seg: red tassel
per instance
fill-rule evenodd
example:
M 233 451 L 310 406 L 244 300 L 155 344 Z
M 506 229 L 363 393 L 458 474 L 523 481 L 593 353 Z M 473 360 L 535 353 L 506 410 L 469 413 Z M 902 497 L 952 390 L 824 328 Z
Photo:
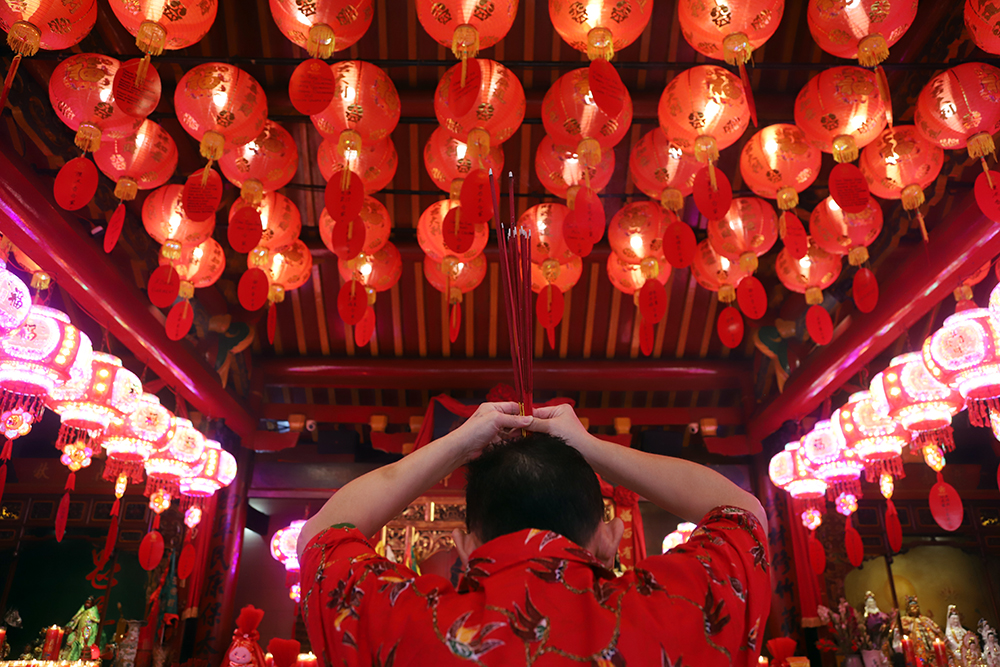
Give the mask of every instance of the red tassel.
M 0 454 L 0 460 L 6 461 L 11 459 L 12 455 L 12 439 L 7 439 Z
M 102 568 L 108 561 L 113 550 L 114 549 L 117 537 L 119 520 L 116 514 L 112 519 L 105 545 L 98 564 L 98 568 Z
M 455 302 L 451 308 L 449 320 L 449 334 L 450 342 L 454 343 L 457 340 L 461 325 L 461 306 L 459 302 Z
M 71 471 L 68 476 L 64 487 L 64 491 L 69 492 L 75 490 L 75 472 Z
M 7 465 L 4 461 L 4 463 L 0 463 L 0 501 L 2 501 L 4 488 L 5 487 L 7 472 Z
M 55 526 L 55 533 L 57 542 L 61 542 L 64 536 L 67 522 L 70 497 L 70 491 L 66 490 L 63 495 L 57 512 Z
M 120 499 L 116 498 L 111 509 L 110 514 L 113 517 L 117 517 L 119 514 L 120 503 Z
M 21 54 L 16 54 L 13 59 L 3 83 L 2 93 L 0 91 L 0 109 L 4 108 L 10 90 L 14 79 L 18 70 L 18 67 L 22 58 Z
M 152 530 L 154 531 L 158 531 L 160 524 L 160 515 L 155 513 L 154 517 Z

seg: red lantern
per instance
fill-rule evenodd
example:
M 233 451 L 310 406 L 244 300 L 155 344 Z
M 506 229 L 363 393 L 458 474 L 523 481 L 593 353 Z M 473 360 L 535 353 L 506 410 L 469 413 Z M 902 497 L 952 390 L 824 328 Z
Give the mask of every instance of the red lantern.
M 764 128 L 755 133 L 744 146 L 740 159 L 740 171 L 744 180 L 753 192 L 759 196 L 777 200 L 778 208 L 784 212 L 798 207 L 798 194 L 812 185 L 819 173 L 822 157 L 821 153 L 808 142 L 803 132 L 794 124 L 776 124 Z
M 916 210 L 924 201 L 923 190 L 933 183 L 941 171 L 944 157 L 942 149 L 924 139 L 913 126 L 896 125 L 882 133 L 877 140 L 865 148 L 862 152 L 859 166 L 867 181 L 872 194 L 883 199 L 901 199 L 906 210 Z
M 565 2 L 558 0 L 549 0 L 549 14 L 553 25 L 564 41 L 578 51 L 585 52 L 591 60 L 599 59 L 611 60 L 615 52 L 627 47 L 639 37 L 649 21 L 652 13 L 652 2 L 621 2 L 617 0 L 590 0 L 586 2 Z
M 876 67 L 888 57 L 890 47 L 898 41 L 914 21 L 917 10 L 917 0 L 912 0 L 888 4 L 877 0 L 862 0 L 851 3 L 830 2 L 810 0 L 807 15 L 809 29 L 816 43 L 825 51 L 837 57 L 858 60 L 863 67 Z
M 887 123 L 885 101 L 880 94 L 875 74 L 869 70 L 851 66 L 842 66 L 828 69 L 813 77 L 800 92 L 796 100 L 794 113 L 795 123 L 815 147 L 827 153 L 832 153 L 837 163 L 852 162 L 858 158 L 858 150 L 875 140 Z
M 713 163 L 718 160 L 719 151 L 733 144 L 743 133 L 750 121 L 750 111 L 740 78 L 721 67 L 713 65 L 699 65 L 684 71 L 669 82 L 660 98 L 658 109 L 660 127 L 667 136 L 684 150 L 692 152 L 699 161 Z
M 996 17 L 993 6 L 980 0 L 966 0 L 964 10 L 964 23 L 974 44 L 984 51 L 991 54 L 1000 54 L 1000 35 L 996 29 Z
M 338 260 L 338 270 L 342 278 L 346 281 L 356 280 L 365 286 L 369 291 L 370 303 L 374 303 L 375 293 L 387 291 L 397 284 L 402 274 L 402 260 L 399 251 L 392 242 L 386 242 L 377 252 L 370 254 L 363 253 L 351 260 Z
M 206 502 L 218 491 L 230 485 L 237 475 L 238 469 L 235 458 L 228 452 L 222 449 L 217 441 L 206 439 L 201 468 L 197 474 L 181 478 L 178 485 L 180 494 L 185 523 L 191 530 L 200 523 Z M 190 531 L 185 538 L 185 543 L 190 544 Z
M 449 135 L 443 128 L 439 127 L 432 134 L 424 148 L 423 157 L 425 168 L 437 187 L 457 197 L 465 177 L 472 171 L 478 169 L 492 169 L 495 174 L 501 174 L 504 162 L 504 154 L 501 145 L 493 145 L 487 153 L 474 156 L 469 152 L 467 143 Z
M 874 481 L 886 473 L 898 479 L 903 476 L 901 456 L 902 450 L 910 441 L 910 434 L 902 425 L 879 412 L 871 395 L 868 391 L 853 393 L 847 403 L 834 412 L 831 421 L 837 435 L 846 448 L 853 449 L 865 465 L 866 479 Z
M 736 286 L 749 274 L 741 267 L 739 262 L 732 262 L 724 256 L 717 253 L 707 238 L 699 243 L 691 265 L 691 271 L 696 280 L 701 286 L 710 291 L 718 293 L 718 300 L 728 305 L 736 299 Z
M 136 36 L 136 45 L 145 55 L 143 62 L 136 74 L 136 80 L 141 83 L 144 79 L 150 56 L 158 56 L 165 50 L 175 50 L 187 48 L 201 40 L 211 27 L 216 17 L 218 8 L 217 0 L 138 0 L 110 0 L 111 7 L 117 18 L 131 35 Z
M 938 381 L 926 367 L 920 352 L 911 352 L 892 359 L 888 367 L 873 378 L 870 387 L 871 394 L 879 411 L 896 421 L 913 434 L 913 443 L 923 451 L 929 446 L 942 449 L 947 452 L 953 451 L 955 445 L 951 427 L 952 417 L 965 408 L 965 400 L 959 392 Z M 930 450 L 930 456 L 934 458 L 939 450 Z
M 575 152 L 585 165 L 592 166 L 600 164 L 603 151 L 608 151 L 618 144 L 630 127 L 632 120 L 632 103 L 626 89 L 624 104 L 617 115 L 611 116 L 599 107 L 594 99 L 589 80 L 590 75 L 588 68 L 580 68 L 564 74 L 547 91 L 542 103 L 542 120 L 546 132 L 557 145 L 576 146 Z
M 154 394 L 144 393 L 138 398 L 136 409 L 128 415 L 111 423 L 100 442 L 108 456 L 102 476 L 109 481 L 116 481 L 122 485 L 120 496 L 116 487 L 116 495 L 119 500 L 128 482 L 139 483 L 142 479 L 145 462 L 155 453 L 163 450 L 168 446 L 172 433 L 173 415 L 161 405 L 159 400 Z
M 99 169 L 109 178 L 116 182 L 114 195 L 121 200 L 130 201 L 134 199 L 138 191 L 156 188 L 166 183 L 176 169 L 178 157 L 177 147 L 171 135 L 158 124 L 147 119 L 142 122 L 135 134 L 128 137 L 106 141 L 94 153 L 94 160 Z
M 457 201 L 448 199 L 436 202 L 427 208 L 420 216 L 417 226 L 417 241 L 423 251 L 436 262 L 441 262 L 445 256 L 453 255 L 461 262 L 467 262 L 481 254 L 489 239 L 489 228 L 487 223 L 479 223 L 474 226 L 474 236 L 471 246 L 463 252 L 457 253 L 447 246 L 443 231 L 446 217 L 454 208 L 461 212 L 461 208 Z
M 922 353 L 924 363 L 935 379 L 953 389 L 958 390 L 965 399 L 969 412 L 969 422 L 976 426 L 988 427 L 990 422 L 989 415 L 1000 413 L 1000 328 L 991 310 L 983 308 L 970 308 L 945 318 L 944 325 L 923 342 Z
M 671 141 L 661 128 L 655 128 L 644 135 L 635 145 L 630 153 L 629 171 L 636 186 L 648 196 L 659 201 L 664 208 L 677 212 L 683 210 L 683 198 L 691 194 L 695 177 L 703 166 L 692 155 L 686 154 L 679 144 Z
M 177 260 L 183 247 L 200 245 L 211 236 L 215 225 L 215 217 L 211 216 L 202 221 L 194 221 L 185 217 L 182 198 L 183 186 L 174 184 L 168 184 L 153 191 L 143 203 L 142 218 L 145 229 L 153 239 L 162 245 L 161 253 L 166 259 Z
M 792 497 L 798 500 L 821 500 L 827 492 L 827 483 L 817 477 L 815 468 L 802 450 L 800 441 L 795 441 L 787 444 L 784 449 L 773 456 L 769 463 L 769 477 L 774 485 L 789 493 Z
M 398 163 L 398 156 L 390 136 L 378 141 L 363 145 L 360 150 L 350 150 L 345 157 L 337 152 L 337 142 L 327 138 L 321 142 L 317 154 L 318 165 L 324 180 L 329 181 L 335 174 L 342 173 L 346 165 L 348 170 L 358 174 L 364 183 L 365 194 L 372 194 L 386 187 L 393 179 Z
M 367 254 L 374 254 L 384 246 L 388 240 L 392 227 L 392 222 L 388 212 L 384 205 L 373 197 L 366 196 L 358 218 L 363 225 L 365 236 L 364 244 L 360 252 Z M 334 253 L 333 229 L 338 224 L 348 224 L 335 222 L 324 209 L 321 213 L 319 224 L 320 236 L 324 244 L 330 251 Z
M 58 64 L 50 77 L 48 86 L 50 101 L 59 118 L 71 129 L 76 131 L 75 144 L 84 152 L 94 152 L 100 147 L 102 138 L 107 140 L 127 137 L 135 133 L 143 120 L 124 113 L 116 106 L 112 87 L 113 79 L 121 64 L 116 59 L 98 54 L 83 53 L 70 56 Z
M 652 201 L 640 201 L 626 204 L 611 219 L 608 229 L 608 239 L 613 251 L 623 260 L 632 264 L 640 264 L 646 257 L 662 256 L 662 237 L 667 221 L 662 208 Z
M 672 268 L 660 252 L 646 257 L 641 263 L 635 264 L 626 261 L 613 252 L 609 256 L 607 266 L 608 277 L 615 288 L 627 295 L 636 294 L 648 280 L 654 280 L 665 285 L 671 274 Z
M 241 198 L 253 204 L 259 204 L 265 193 L 282 188 L 290 182 L 294 175 L 298 165 L 298 150 L 295 142 L 290 133 L 275 122 L 267 120 L 261 132 L 255 139 L 240 147 L 227 150 L 219 161 L 223 175 L 234 185 L 241 188 Z
M 283 301 L 286 292 L 299 288 L 310 278 L 313 264 L 312 257 L 307 246 L 301 240 L 297 239 L 286 245 L 270 249 L 256 248 L 248 255 L 248 268 L 261 268 L 267 274 L 269 281 L 268 300 L 273 304 Z
M 867 248 L 878 236 L 882 228 L 883 220 L 881 208 L 875 200 L 870 198 L 867 206 L 862 212 L 855 214 L 846 213 L 831 197 L 826 197 L 813 211 L 810 218 L 809 229 L 812 240 L 819 248 L 832 255 L 847 255 L 851 266 L 859 266 L 868 261 L 869 256 Z
M 487 264 L 485 257 L 481 254 L 467 261 L 460 261 L 449 254 L 440 263 L 428 256 L 424 257 L 424 274 L 428 282 L 436 289 L 445 295 L 450 306 L 449 321 L 449 336 L 451 342 L 456 342 L 461 325 L 461 305 L 464 293 L 471 292 L 481 284 L 486 274 Z
M 243 210 L 249 208 L 255 208 L 259 214 L 262 230 L 261 238 L 257 245 L 266 249 L 272 249 L 292 243 L 299 237 L 302 227 L 301 216 L 299 210 L 289 198 L 277 192 L 267 192 L 257 207 L 238 197 L 232 205 L 228 216 L 230 223 Z
M 493 46 L 505 37 L 510 29 L 517 12 L 518 0 L 502 0 L 486 3 L 475 0 L 424 0 L 416 5 L 418 19 L 426 32 L 441 45 L 450 48 L 455 57 L 463 61 L 476 57 L 480 50 Z
M 271 14 L 283 35 L 296 45 L 305 49 L 312 58 L 329 59 L 335 52 L 350 48 L 364 35 L 371 23 L 374 11 L 372 0 L 318 0 L 308 3 L 292 0 L 270 0 Z
M 48 407 L 61 416 L 61 426 L 55 445 L 59 449 L 82 438 L 89 442 L 100 435 L 113 422 L 131 413 L 138 407 L 142 386 L 137 376 L 123 367 L 118 357 L 94 350 L 91 356 L 91 366 L 88 373 L 55 388 L 49 392 Z
M 197 246 L 189 246 L 182 249 L 180 257 L 173 265 L 181 280 L 180 293 L 181 298 L 188 299 L 192 297 L 194 288 L 205 288 L 214 284 L 221 276 L 225 268 L 225 252 L 221 245 L 212 237 Z M 167 259 L 160 257 L 160 265 L 169 263 Z
M 594 192 L 603 190 L 609 183 L 613 174 L 615 165 L 615 151 L 602 151 L 600 162 L 595 165 L 584 165 L 574 147 L 557 146 L 547 134 L 540 143 L 535 155 L 535 172 L 544 188 L 553 195 L 567 200 L 568 204 L 572 206 L 575 195 L 579 188 L 589 182 Z
M 501 144 L 511 137 L 523 121 L 526 103 L 522 86 L 516 75 L 499 62 L 485 59 L 476 59 L 480 74 L 480 86 L 472 103 L 468 105 L 466 93 L 459 94 L 460 87 L 453 82 L 461 73 L 464 64 L 451 67 L 442 78 L 437 87 L 434 99 L 435 114 L 441 126 L 451 136 L 467 143 L 472 150 L 471 160 L 476 161 L 478 155 L 488 154 L 493 146 Z
M 743 64 L 749 61 L 753 51 L 763 45 L 774 33 L 781 19 L 785 0 L 732 0 L 719 4 L 710 4 L 696 0 L 683 0 L 677 4 L 679 21 L 684 38 L 693 49 L 711 58 L 722 59 L 731 65 Z
M 189 70 L 178 82 L 174 95 L 174 105 L 178 119 L 187 133 L 200 142 L 200 154 L 209 161 L 209 165 L 222 157 L 224 150 L 238 148 L 259 137 L 267 118 L 267 102 L 265 94 L 255 79 L 244 71 L 232 65 L 221 63 L 204 63 Z
M 167 446 L 163 449 L 155 452 L 144 463 L 147 481 L 144 493 L 150 500 L 150 507 L 157 515 L 154 526 L 158 524 L 158 516 L 170 507 L 171 501 L 179 496 L 179 481 L 198 472 L 205 447 L 205 439 L 187 418 L 174 417 Z
M 1000 69 L 988 64 L 969 62 L 948 69 L 931 79 L 922 89 L 917 101 L 914 123 L 918 130 L 928 141 L 945 149 L 953 150 L 966 147 L 971 158 L 984 158 L 996 151 L 992 135 L 1000 129 Z
M 855 503 L 862 493 L 859 480 L 864 468 L 857 451 L 852 448 L 847 448 L 838 436 L 830 420 L 822 420 L 815 423 L 812 431 L 801 438 L 802 452 L 806 459 L 815 467 L 815 476 L 827 484 L 829 492 L 837 496 L 838 503 L 849 502 L 842 496 L 851 495 Z
M 842 257 L 829 253 L 820 247 L 811 237 L 806 255 L 796 261 L 785 247 L 779 252 L 776 262 L 776 271 L 780 280 L 788 289 L 805 295 L 807 305 L 817 305 L 823 302 L 822 290 L 833 284 L 839 276 L 842 268 Z
M 777 216 L 770 204 L 756 197 L 742 197 L 734 199 L 727 213 L 722 219 L 708 222 L 709 241 L 715 251 L 732 262 L 737 262 L 742 270 L 751 274 L 756 271 L 759 257 L 767 253 L 778 239 Z
M 570 261 L 575 257 L 568 247 L 563 235 L 563 224 L 570 211 L 568 207 L 560 203 L 545 203 L 536 205 L 526 210 L 518 220 L 518 227 L 529 230 L 531 235 L 531 261 L 535 264 L 541 264 L 549 260 L 553 261 L 557 264 L 564 264 Z

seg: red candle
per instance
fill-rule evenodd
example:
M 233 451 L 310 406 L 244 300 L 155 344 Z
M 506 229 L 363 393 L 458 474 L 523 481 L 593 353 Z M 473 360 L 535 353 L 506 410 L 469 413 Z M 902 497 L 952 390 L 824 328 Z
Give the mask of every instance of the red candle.
M 59 654 L 62 646 L 63 630 L 58 626 L 54 625 L 46 629 L 45 639 L 42 651 L 41 659 L 53 661 L 59 659 Z
M 936 659 L 937 667 L 948 667 L 948 659 L 945 644 L 938 638 L 936 638 L 933 643 L 933 648 Z
M 914 652 L 912 641 L 908 636 L 904 635 L 901 640 L 902 649 L 908 665 L 912 667 L 916 667 Z
M 265 667 L 273 667 L 273 657 L 272 653 L 268 652 L 264 654 Z
M 758 667 L 767 667 L 769 666 L 769 662 L 768 658 L 764 656 L 760 656 L 758 659 Z
M 6 627 L 0 627 L 0 656 L 4 655 L 3 654 L 3 648 L 6 638 Z
M 296 667 L 317 667 L 318 663 L 317 657 L 311 652 L 307 653 L 301 653 L 299 654 Z

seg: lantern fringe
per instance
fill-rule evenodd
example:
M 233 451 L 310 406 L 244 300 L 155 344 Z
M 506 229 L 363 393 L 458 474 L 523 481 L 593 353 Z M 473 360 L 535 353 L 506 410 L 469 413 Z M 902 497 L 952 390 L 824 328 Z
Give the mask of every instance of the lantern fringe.
M 674 188 L 665 188 L 661 193 L 660 201 L 663 207 L 667 210 L 677 212 L 682 210 L 684 206 L 684 200 L 682 192 Z
M 865 478 L 868 483 L 878 483 L 882 474 L 887 473 L 891 474 L 895 480 L 903 479 L 905 476 L 901 457 L 896 456 L 886 459 L 881 459 L 865 463 Z
M 926 446 L 931 444 L 939 446 L 946 454 L 955 450 L 955 444 L 953 434 L 953 430 L 951 426 L 946 426 L 935 430 L 916 432 L 910 446 L 911 451 L 916 452 L 920 451 Z
M 990 416 L 990 412 L 1000 412 L 1000 397 L 993 397 L 984 399 L 972 398 L 967 398 L 967 405 L 970 423 L 975 426 L 987 428 L 991 428 Z
M 858 62 L 862 67 L 874 68 L 887 59 L 889 55 L 889 48 L 885 37 L 878 33 L 872 33 L 861 39 L 858 46 Z
M 798 192 L 793 187 L 783 187 L 776 192 L 776 199 L 779 210 L 784 211 L 789 211 L 797 207 L 799 202 Z
M 467 63 L 468 59 L 477 57 L 480 47 L 480 40 L 478 31 L 473 25 L 467 24 L 457 26 L 453 33 L 451 49 L 454 56 L 461 61 L 461 72 L 460 83 L 463 88 L 465 86 L 467 71 Z
M 142 461 L 126 461 L 109 456 L 105 463 L 104 469 L 102 475 L 104 480 L 115 482 L 121 474 L 125 474 L 128 478 L 129 482 L 137 484 L 143 482 L 143 473 L 144 469 Z
M 984 158 L 995 153 L 995 145 L 992 136 L 987 132 L 979 132 L 968 139 L 967 144 L 967 148 L 969 156 L 975 159 Z
M 119 179 L 116 183 L 114 194 L 115 197 L 122 201 L 130 201 L 134 200 L 137 194 L 138 188 L 136 181 L 130 177 L 126 176 Z
M 199 150 L 202 157 L 210 161 L 206 169 L 210 169 L 211 163 L 220 159 L 223 155 L 225 144 L 225 139 L 223 135 L 212 130 L 205 132 L 199 143 Z
M 99 128 L 89 123 L 82 123 L 76 133 L 74 140 L 77 147 L 86 153 L 93 153 L 100 149 L 101 141 L 101 132 Z
M 832 153 L 834 158 L 837 163 L 849 163 L 857 160 L 859 153 L 857 145 L 853 136 L 849 135 L 839 135 L 833 139 L 832 146 Z
M 306 45 L 307 51 L 311 57 L 324 60 L 330 58 L 336 50 L 336 35 L 334 31 L 328 24 L 323 23 L 319 23 L 312 26 L 309 31 Z
M 159 490 L 163 490 L 165 493 L 169 494 L 171 498 L 176 498 L 180 495 L 177 480 L 169 480 L 161 477 L 147 476 L 144 492 L 145 497 L 150 497 Z
M 353 130 L 348 129 L 341 132 L 338 138 L 337 149 L 337 154 L 343 157 L 345 168 L 341 170 L 341 191 L 347 190 L 350 184 L 352 171 L 347 166 L 350 161 L 350 153 L 359 154 L 362 148 L 362 139 L 359 133 Z
M 806 289 L 805 296 L 806 303 L 811 306 L 823 304 L 824 299 L 822 290 L 816 287 L 810 287 Z
M 7 38 L 7 45 L 19 56 L 30 57 L 35 55 L 38 51 L 40 47 L 41 32 L 39 28 L 32 24 L 26 21 L 17 21 L 10 26 Z
M 900 194 L 904 209 L 912 211 L 917 209 L 925 203 L 925 196 L 922 188 L 917 184 L 909 184 L 903 188 Z
M 264 194 L 264 190 L 262 182 L 257 179 L 249 179 L 241 185 L 241 198 L 248 203 L 254 206 L 258 206 L 262 201 Z
M 848 255 L 849 265 L 855 267 L 860 266 L 869 260 L 869 253 L 866 246 L 856 246 L 849 251 Z
M 60 425 L 55 446 L 59 451 L 63 451 L 66 446 L 78 442 L 83 442 L 86 446 L 90 447 L 95 454 L 99 451 L 99 446 L 94 440 L 89 431 L 85 429 L 75 428 L 64 423 Z
M 752 50 L 748 36 L 740 31 L 728 34 L 723 40 L 724 59 L 727 64 L 732 65 L 743 65 L 751 60 Z
M 587 41 L 587 53 L 589 60 L 603 59 L 609 62 L 614 56 L 614 41 L 612 31 L 608 28 L 599 26 L 592 29 L 588 32 Z
M 180 504 L 182 513 L 187 511 L 188 509 L 195 508 L 200 510 L 204 510 L 205 505 L 207 498 L 196 496 L 182 495 L 180 499 Z
M 757 255 L 752 252 L 746 252 L 741 255 L 739 259 L 739 267 L 748 273 L 753 273 L 757 270 L 759 263 Z
M 833 481 L 828 481 L 827 498 L 832 501 L 835 501 L 837 497 L 844 493 L 853 495 L 859 500 L 862 496 L 862 491 L 859 479 L 849 479 L 851 480 Z

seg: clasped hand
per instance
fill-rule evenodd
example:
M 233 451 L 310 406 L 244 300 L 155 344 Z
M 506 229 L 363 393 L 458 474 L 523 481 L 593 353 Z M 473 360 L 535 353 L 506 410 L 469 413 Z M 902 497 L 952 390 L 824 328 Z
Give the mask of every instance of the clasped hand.
M 572 445 L 575 439 L 586 432 L 571 406 L 567 404 L 535 408 L 533 417 L 519 415 L 519 405 L 515 402 L 482 403 L 471 417 L 454 432 L 454 436 L 460 438 L 465 446 L 465 460 L 475 459 L 486 446 L 518 435 L 520 429 L 536 432 L 547 433 L 562 438 Z

